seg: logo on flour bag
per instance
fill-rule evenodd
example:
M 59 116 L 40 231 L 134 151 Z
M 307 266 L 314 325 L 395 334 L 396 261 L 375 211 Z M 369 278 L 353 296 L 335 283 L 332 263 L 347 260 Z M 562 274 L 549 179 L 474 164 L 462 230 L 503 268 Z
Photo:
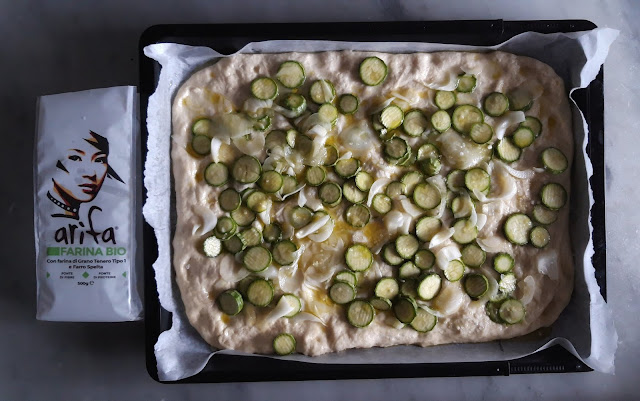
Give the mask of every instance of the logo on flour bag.
M 125 183 L 109 164 L 108 160 L 109 152 L 109 143 L 108 139 L 90 130 L 88 134 L 79 141 L 74 141 L 57 160 L 51 182 L 51 186 L 47 193 L 47 197 L 55 206 L 55 210 L 50 216 L 66 223 L 55 231 L 54 240 L 62 245 L 117 245 L 114 227 L 109 227 L 103 230 L 99 229 L 95 224 L 96 219 L 104 209 L 94 202 L 106 178 Z M 63 251 L 59 254 L 102 254 L 102 250 L 98 248 L 57 248 Z M 84 222 L 80 217 L 80 210 L 85 203 L 89 209 Z M 65 219 L 76 220 L 71 222 Z M 110 252 L 106 254 L 116 254 Z

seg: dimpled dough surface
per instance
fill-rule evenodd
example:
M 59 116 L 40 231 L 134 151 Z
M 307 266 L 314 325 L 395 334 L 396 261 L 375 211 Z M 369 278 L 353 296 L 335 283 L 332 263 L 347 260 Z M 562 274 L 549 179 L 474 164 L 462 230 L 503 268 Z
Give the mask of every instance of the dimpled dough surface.
M 478 235 L 494 239 L 497 248 L 513 255 L 518 286 L 513 297 L 520 299 L 524 294 L 523 278 L 530 275 L 535 283 L 533 296 L 527 305 L 524 322 L 510 326 L 492 322 L 485 313 L 484 302 L 471 300 L 465 293 L 460 282 L 450 283 L 443 279 L 442 296 L 457 294 L 461 303 L 455 312 L 440 318 L 432 332 L 420 333 L 409 327 L 399 328 L 391 311 L 377 312 L 373 323 L 365 328 L 355 328 L 346 321 L 346 307 L 334 304 L 327 295 L 334 273 L 344 269 L 344 250 L 353 242 L 365 242 L 372 250 L 391 239 L 379 217 L 374 218 L 364 229 L 349 228 L 343 220 L 346 201 L 328 211 L 337 221 L 332 237 L 321 243 L 295 239 L 297 245 L 305 245 L 297 273 L 287 282 L 271 276 L 276 295 L 269 308 L 257 308 L 246 302 L 243 311 L 236 316 L 225 316 L 214 300 L 223 291 L 234 287 L 243 267 L 233 256 L 223 253 L 215 258 L 207 258 L 201 251 L 202 242 L 210 233 L 193 233 L 202 224 L 201 207 L 207 208 L 220 217 L 224 213 L 217 204 L 217 196 L 224 187 L 214 188 L 203 182 L 202 171 L 211 161 L 211 156 L 195 157 L 190 147 L 192 123 L 199 118 L 241 108 L 250 95 L 250 81 L 259 76 L 274 77 L 281 62 L 292 59 L 300 62 L 306 69 L 306 82 L 298 91 L 308 99 L 309 87 L 317 79 L 328 79 L 334 84 L 337 94 L 355 93 L 361 100 L 358 112 L 352 117 L 340 116 L 327 141 L 335 145 L 341 155 L 349 151 L 336 136 L 355 122 L 365 120 L 393 92 L 416 100 L 410 108 L 420 108 L 428 117 L 437 110 L 432 100 L 435 91 L 426 87 L 424 83 L 445 83 L 450 75 L 473 71 L 478 77 L 477 87 L 471 94 L 458 94 L 458 104 L 466 103 L 481 107 L 482 97 L 494 91 L 506 92 L 525 83 L 539 95 L 526 115 L 538 116 L 543 126 L 542 134 L 511 167 L 524 171 L 540 166 L 539 153 L 552 145 L 566 154 L 571 166 L 573 150 L 570 112 L 563 82 L 550 67 L 534 59 L 498 52 L 484 54 L 456 52 L 421 54 L 388 54 L 343 51 L 339 52 L 238 55 L 226 58 L 193 74 L 181 87 L 175 96 L 172 113 L 173 143 L 171 154 L 176 201 L 177 220 L 173 244 L 173 265 L 188 319 L 206 341 L 214 347 L 257 353 L 272 353 L 272 340 L 278 333 L 289 332 L 297 339 L 297 352 L 313 356 L 352 348 L 386 347 L 403 344 L 426 346 L 450 343 L 479 342 L 516 337 L 552 324 L 569 301 L 573 287 L 573 268 L 568 228 L 568 204 L 559 211 L 557 221 L 548 227 L 552 240 L 545 249 L 513 245 L 504 238 L 502 227 L 505 217 L 514 212 L 530 213 L 545 182 L 558 182 L 570 191 L 570 168 L 560 176 L 541 171 L 528 179 L 514 179 L 518 192 L 511 199 L 476 205 L 478 212 L 484 211 L 489 219 Z M 382 145 L 378 140 L 365 150 L 353 151 L 374 178 L 387 177 L 398 180 L 403 169 L 387 164 L 382 157 Z M 281 318 L 271 321 L 267 318 L 283 292 L 281 285 L 302 298 L 302 311 L 318 316 L 325 323 L 297 318 Z M 366 56 L 378 55 L 389 67 L 388 78 L 378 87 L 365 87 L 358 75 L 358 65 Z M 376 254 L 374 265 L 358 278 L 358 298 L 372 296 L 375 283 L 380 277 L 396 275 L 397 268 L 386 265 Z M 230 166 L 241 153 L 232 146 L 222 145 L 223 160 Z M 488 253 L 482 272 L 499 277 L 491 268 L 492 253 Z M 277 201 L 271 211 L 272 219 L 282 222 L 283 214 Z M 286 119 L 275 117 L 272 129 L 289 127 Z M 447 227 L 454 222 L 448 209 L 442 220 Z M 297 204 L 298 195 L 292 195 L 282 205 Z M 485 121 L 495 127 L 499 120 L 485 115 Z M 327 277 L 323 282 L 308 282 L 309 277 Z M 451 168 L 444 157 L 442 175 Z M 449 240 L 432 251 L 454 243 Z M 266 153 L 262 151 L 257 155 L 262 162 Z M 437 299 L 431 306 L 438 309 Z M 311 199 L 314 193 L 305 189 Z

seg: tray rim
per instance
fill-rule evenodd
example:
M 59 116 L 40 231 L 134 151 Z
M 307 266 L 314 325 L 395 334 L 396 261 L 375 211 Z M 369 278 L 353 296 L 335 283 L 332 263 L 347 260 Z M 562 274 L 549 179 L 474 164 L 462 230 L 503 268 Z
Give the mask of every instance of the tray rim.
M 157 250 L 143 245 L 144 254 L 146 363 L 149 376 L 161 383 L 325 380 L 340 379 L 419 377 L 488 376 L 530 373 L 584 372 L 592 370 L 559 345 L 523 358 L 503 361 L 412 364 L 350 365 L 304 363 L 264 358 L 259 359 L 274 361 L 273 365 L 292 364 L 297 374 L 284 379 L 277 368 L 274 375 L 252 375 L 233 373 L 226 375 L 216 372 L 214 376 L 206 368 L 194 376 L 176 381 L 162 381 L 158 379 L 154 348 L 158 336 L 169 323 L 170 314 L 160 306 L 151 265 L 157 256 Z M 386 32 L 412 37 L 416 41 L 422 41 L 419 36 L 443 34 L 437 29 L 448 28 L 448 34 L 471 35 L 478 32 L 459 32 L 465 29 L 489 29 L 487 36 L 499 43 L 521 32 L 532 31 L 547 33 L 589 30 L 597 27 L 593 22 L 586 20 L 532 20 L 514 21 L 492 20 L 449 20 L 445 21 L 382 21 L 378 22 L 334 23 L 220 24 L 163 24 L 150 26 L 141 34 L 139 42 L 139 86 L 141 114 L 142 155 L 139 166 L 142 172 L 146 155 L 146 109 L 148 98 L 155 88 L 154 61 L 144 56 L 143 49 L 146 45 L 159 42 L 165 37 L 178 36 L 186 40 L 177 43 L 191 44 L 193 39 L 223 31 L 232 38 L 234 33 L 244 31 L 250 27 L 252 32 L 265 32 L 259 37 L 275 32 L 291 32 L 291 26 L 298 26 L 303 33 L 330 24 L 333 30 L 340 33 L 334 35 L 333 41 L 345 33 L 340 31 L 341 27 L 368 33 L 367 27 L 385 27 Z M 590 213 L 592 221 L 602 222 L 594 227 L 594 267 L 597 263 L 602 268 L 596 274 L 603 295 L 606 300 L 606 279 L 604 211 L 604 145 L 603 68 L 584 93 L 586 110 L 582 110 L 590 126 L 587 150 L 593 163 L 594 173 L 590 181 L 593 189 L 595 202 Z M 151 238 L 155 244 L 155 236 L 152 228 L 144 220 L 143 233 L 143 243 Z M 298 370 L 303 365 L 311 365 L 325 369 L 311 369 L 311 373 Z M 596 231 L 600 231 L 601 237 L 597 239 L 602 245 L 598 248 L 596 242 Z M 158 316 L 150 315 L 149 311 L 158 311 Z M 384 40 L 367 38 L 368 42 Z M 323 374 L 314 374 L 318 370 L 324 370 Z M 305 38 L 319 38 L 313 34 Z M 143 200 L 147 190 L 143 187 Z M 563 355 L 559 360 L 553 356 Z

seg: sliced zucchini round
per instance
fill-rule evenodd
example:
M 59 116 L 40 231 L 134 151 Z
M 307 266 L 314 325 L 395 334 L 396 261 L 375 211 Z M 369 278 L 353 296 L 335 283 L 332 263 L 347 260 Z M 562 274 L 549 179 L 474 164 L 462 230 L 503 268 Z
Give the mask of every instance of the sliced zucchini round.
M 431 117 L 431 123 L 434 128 L 439 132 L 443 132 L 447 130 L 451 127 L 452 122 L 451 117 L 446 110 L 437 110 Z
M 417 293 L 418 297 L 422 299 L 427 301 L 433 299 L 439 292 L 441 288 L 442 282 L 441 278 L 438 274 L 432 273 L 428 274 L 420 279 L 417 285 Z
M 241 198 L 239 193 L 232 188 L 227 188 L 221 192 L 218 198 L 218 202 L 222 210 L 229 212 L 236 210 L 240 206 L 241 202 Z
M 321 166 L 311 166 L 306 170 L 305 175 L 305 179 L 307 183 L 311 186 L 319 186 L 325 182 L 326 176 L 326 170 Z
M 387 299 L 392 299 L 396 297 L 399 293 L 399 285 L 395 278 L 391 277 L 382 277 L 377 283 L 374 289 L 375 296 Z
M 496 151 L 500 159 L 507 163 L 511 163 L 516 161 L 520 158 L 522 151 L 520 148 L 514 145 L 510 137 L 505 137 L 499 141 L 496 147 Z
M 493 92 L 486 96 L 483 102 L 483 108 L 486 113 L 490 116 L 494 117 L 498 117 L 502 115 L 509 110 L 509 101 L 508 97 L 503 94 L 499 92 Z
M 530 230 L 529 238 L 532 245 L 537 248 L 543 248 L 547 246 L 551 239 L 550 234 L 546 228 L 542 226 L 537 226 Z
M 310 88 L 310 96 L 311 100 L 318 104 L 331 103 L 334 99 L 336 95 L 335 89 L 331 81 L 324 79 L 318 80 L 313 83 Z
M 388 68 L 384 61 L 379 58 L 374 56 L 365 58 L 360 64 L 359 69 L 359 74 L 362 81 L 365 85 L 370 86 L 376 86 L 382 83 L 386 79 L 388 72 Z
M 405 190 L 405 186 L 402 182 L 396 181 L 395 181 L 388 184 L 386 190 L 385 189 L 385 194 L 391 198 L 394 199 L 404 194 Z
M 353 94 L 344 94 L 339 97 L 338 102 L 338 110 L 343 114 L 347 115 L 354 114 L 358 110 L 359 104 L 359 100 L 357 96 Z
M 514 299 L 509 299 L 501 303 L 498 312 L 499 316 L 505 323 L 510 324 L 516 324 L 520 322 L 524 319 L 525 313 L 525 308 L 523 304 L 518 300 Z
M 225 164 L 221 163 L 211 162 L 205 169 L 204 174 L 204 178 L 207 183 L 212 186 L 218 187 L 224 185 L 228 182 L 229 174 L 228 168 Z
M 468 219 L 458 219 L 453 226 L 454 232 L 451 238 L 456 242 L 460 244 L 467 244 L 473 242 L 477 238 L 478 230 L 476 226 Z
M 538 118 L 531 116 L 526 116 L 524 121 L 520 123 L 520 126 L 530 128 L 534 133 L 537 138 L 541 133 L 542 131 L 542 124 Z
M 473 273 L 469 274 L 465 277 L 463 285 L 466 293 L 473 299 L 478 299 L 484 295 L 487 291 L 489 286 L 488 280 L 483 274 Z
M 509 109 L 513 111 L 526 111 L 530 109 L 533 104 L 533 100 L 529 92 L 522 88 L 518 87 L 508 92 L 507 96 L 509 100 Z
M 385 128 L 389 130 L 397 128 L 403 123 L 404 119 L 404 112 L 398 105 L 392 104 L 383 109 L 380 114 L 379 118 L 380 122 Z
M 211 258 L 215 257 L 219 255 L 221 251 L 221 241 L 215 236 L 210 236 L 204 240 L 203 245 L 203 252 L 207 257 Z
M 329 296 L 331 300 L 337 304 L 346 304 L 354 300 L 356 296 L 356 291 L 354 287 L 350 284 L 342 281 L 338 281 L 333 284 L 329 289 Z
M 420 275 L 421 271 L 412 261 L 405 261 L 400 267 L 398 271 L 398 277 L 403 280 L 405 279 L 416 278 Z
M 383 143 L 384 149 L 383 149 L 385 157 L 394 160 L 399 160 L 406 156 L 410 152 L 410 148 L 406 141 L 401 138 L 396 136 L 387 141 Z
M 568 161 L 565 155 L 558 148 L 551 147 L 544 150 L 541 154 L 541 159 L 544 166 L 547 170 L 554 174 L 560 174 L 565 171 L 568 167 Z
M 433 209 L 439 205 L 442 201 L 440 191 L 436 187 L 429 183 L 419 183 L 415 188 L 413 194 L 413 200 L 416 205 L 421 208 L 425 210 L 429 210 Z
M 334 168 L 335 172 L 341 177 L 347 179 L 355 176 L 360 169 L 360 165 L 361 165 L 359 160 L 354 158 L 347 159 L 343 159 L 339 160 L 335 163 Z
M 435 263 L 435 255 L 430 250 L 426 249 L 421 249 L 416 252 L 413 260 L 414 264 L 421 270 L 427 270 L 432 268 Z
M 248 270 L 252 272 L 260 272 L 266 269 L 270 265 L 272 261 L 272 257 L 271 252 L 267 249 L 261 246 L 254 246 L 247 249 L 243 257 L 243 263 L 245 267 Z
M 465 176 L 466 172 L 462 170 L 454 169 L 449 172 L 446 178 L 446 183 L 447 187 L 450 191 L 457 192 L 461 191 L 465 186 Z
M 354 181 L 351 180 L 346 182 L 343 186 L 342 191 L 344 198 L 348 201 L 355 204 L 358 203 L 362 203 L 366 198 L 366 193 L 359 189 Z
M 414 299 L 418 297 L 417 287 L 418 289 L 418 281 L 414 279 L 407 279 L 401 284 L 400 289 L 400 294 L 404 296 Z
M 276 243 L 273 248 L 273 260 L 280 265 L 284 266 L 291 265 L 295 260 L 296 254 L 295 254 L 298 249 L 295 243 L 289 240 L 283 240 Z
M 463 93 L 470 93 L 475 89 L 477 82 L 475 75 L 469 74 L 463 74 L 458 77 L 458 81 L 456 91 Z
M 480 123 L 476 123 L 472 125 L 469 134 L 470 138 L 477 144 L 484 144 L 490 141 L 493 137 L 494 133 L 492 127 L 488 124 L 484 122 Z
M 526 127 L 519 126 L 511 135 L 511 139 L 514 145 L 522 149 L 523 149 L 529 146 L 534 142 L 535 136 L 532 130 Z
M 211 127 L 212 121 L 208 118 L 200 118 L 195 121 L 192 126 L 192 134 L 195 136 L 200 135 L 208 137 L 210 143 L 212 137 L 211 132 Z
M 435 105 L 439 108 L 443 110 L 447 110 L 454 106 L 456 102 L 456 97 L 455 92 L 449 91 L 443 91 L 439 90 L 435 93 L 434 100 Z
M 360 171 L 356 174 L 355 179 L 355 183 L 358 189 L 362 191 L 369 191 L 370 188 L 374 181 L 374 178 L 368 172 L 364 171 Z
M 329 103 L 325 103 L 320 106 L 318 113 L 319 116 L 322 121 L 333 124 L 336 122 L 339 115 L 338 110 L 333 104 Z
M 484 122 L 484 116 L 481 110 L 476 107 L 471 105 L 465 104 L 456 107 L 453 112 L 452 117 L 452 125 L 455 130 L 462 134 L 469 134 L 472 127 L 475 124 Z
M 274 193 L 281 189 L 284 182 L 282 175 L 276 171 L 269 170 L 263 172 L 258 182 L 259 186 L 267 193 Z
M 313 212 L 308 208 L 304 206 L 296 206 L 290 209 L 289 216 L 289 220 L 294 229 L 299 229 L 305 226 L 310 223 L 313 217 Z
M 475 243 L 470 243 L 463 247 L 461 251 L 461 260 L 465 265 L 473 268 L 477 268 L 483 265 L 486 259 L 486 252 Z
M 438 174 L 442 168 L 442 164 L 439 158 L 432 157 L 426 160 L 421 160 L 418 164 L 421 171 L 428 176 L 433 176 Z
M 355 327 L 362 328 L 368 326 L 373 320 L 375 316 L 375 311 L 372 305 L 368 301 L 358 299 L 351 302 L 347 308 L 347 319 L 351 325 Z
M 408 196 L 412 195 L 416 186 L 423 181 L 423 174 L 418 171 L 410 171 L 404 174 L 400 181 L 404 184 L 404 194 Z
M 472 214 L 472 210 L 475 206 L 472 200 L 469 196 L 461 196 L 456 197 L 452 200 L 450 205 L 452 213 L 453 213 L 455 218 L 464 218 L 468 217 Z
M 268 195 L 261 191 L 255 190 L 248 195 L 246 199 L 246 203 L 249 208 L 256 213 L 260 213 L 266 211 L 271 201 Z
M 327 167 L 335 165 L 338 159 L 339 155 L 337 149 L 332 145 L 325 145 L 324 150 L 325 148 L 325 155 L 323 163 L 323 165 Z
M 507 253 L 503 252 L 495 255 L 493 262 L 493 267 L 496 272 L 503 274 L 512 271 L 515 263 L 513 257 Z
M 384 261 L 388 264 L 392 266 L 396 266 L 401 264 L 405 260 L 397 254 L 395 247 L 395 244 L 390 242 L 385 245 L 382 250 L 382 257 Z
M 271 121 L 271 117 L 267 115 L 262 116 L 256 119 L 254 124 L 253 127 L 255 130 L 263 132 L 267 130 L 271 127 L 272 122 Z
M 284 98 L 281 103 L 284 108 L 292 112 L 294 117 L 300 116 L 307 108 L 307 102 L 305 97 L 297 93 L 288 93 Z
M 305 70 L 301 63 L 293 60 L 288 60 L 282 63 L 281 63 L 276 74 L 276 79 L 285 87 L 290 89 L 294 89 L 299 87 L 303 85 L 306 77 Z
M 395 241 L 396 252 L 397 252 L 399 256 L 406 260 L 411 260 L 417 251 L 418 251 L 420 244 L 417 239 L 413 236 L 409 234 L 404 234 L 397 237 Z
M 234 316 L 241 312 L 244 306 L 242 295 L 238 291 L 234 290 L 227 290 L 218 295 L 217 300 L 218 305 L 221 311 L 227 315 Z
M 273 299 L 274 295 L 274 289 L 272 284 L 267 280 L 260 278 L 255 278 L 249 285 L 247 289 L 247 300 L 252 304 L 259 307 L 265 307 L 269 305 Z
M 232 168 L 231 173 L 232 177 L 237 181 L 244 184 L 252 183 L 256 182 L 260 178 L 262 171 L 262 167 L 259 161 L 255 157 L 248 155 L 244 155 L 236 160 Z
M 412 321 L 410 325 L 413 329 L 421 333 L 425 333 L 430 331 L 436 326 L 437 322 L 437 317 L 428 312 L 422 308 L 418 308 L 416 316 Z
M 347 270 L 343 270 L 335 275 L 334 280 L 336 282 L 345 282 L 353 286 L 354 287 L 356 287 L 358 281 L 356 275 L 352 272 Z
M 531 219 L 527 215 L 520 213 L 516 213 L 509 216 L 506 220 L 503 227 L 504 233 L 507 239 L 511 242 L 517 245 L 526 245 L 529 240 L 529 232 L 532 227 Z
M 237 234 L 238 238 L 239 238 L 245 247 L 249 247 L 256 246 L 261 244 L 263 239 L 262 234 L 258 229 L 254 227 L 250 227 L 250 228 L 242 232 Z
M 361 228 L 368 224 L 370 220 L 371 216 L 370 210 L 364 205 L 360 204 L 353 204 L 346 209 L 345 215 L 345 219 L 347 223 L 353 227 L 357 228 Z
M 325 182 L 319 187 L 318 192 L 318 196 L 322 202 L 324 204 L 330 207 L 334 207 L 339 204 L 342 198 L 342 191 L 341 187 L 337 184 L 333 182 Z
M 402 296 L 393 303 L 393 310 L 397 319 L 401 322 L 406 324 L 410 324 L 416 317 L 418 308 L 416 302 L 411 298 L 406 296 Z
M 549 183 L 544 185 L 541 191 L 541 200 L 542 204 L 546 206 L 552 210 L 558 210 L 563 207 L 566 203 L 567 199 L 567 193 L 563 186 L 557 183 Z
M 237 229 L 237 224 L 232 218 L 225 216 L 221 216 L 223 217 L 219 218 L 215 227 L 214 232 L 216 237 L 222 240 L 228 239 L 236 233 Z
M 427 119 L 422 111 L 416 109 L 412 109 L 405 114 L 404 120 L 402 125 L 405 133 L 410 136 L 415 137 L 419 137 L 424 133 L 427 128 L 429 123 Z
M 490 175 L 484 169 L 475 167 L 469 170 L 465 174 L 465 186 L 472 194 L 475 189 L 482 193 L 490 189 L 491 181 Z
M 345 261 L 347 265 L 352 271 L 357 272 L 367 271 L 373 262 L 373 256 L 370 250 L 365 245 L 361 244 L 355 244 L 346 249 L 345 256 Z
M 381 311 L 385 311 L 390 310 L 392 306 L 392 302 L 388 299 L 379 297 L 374 297 L 369 300 L 369 303 L 376 309 Z
M 195 153 L 199 155 L 206 155 L 210 154 L 211 150 L 211 140 L 212 140 L 209 136 L 203 135 L 193 135 L 191 142 L 191 146 Z
M 239 226 L 245 227 L 250 225 L 255 219 L 255 213 L 250 209 L 244 205 L 240 205 L 237 209 L 231 212 L 231 217 L 237 224 Z
M 276 98 L 278 94 L 278 87 L 276 82 L 272 79 L 268 77 L 260 77 L 253 80 L 251 84 L 251 92 L 253 96 L 261 100 L 272 100 Z
M 378 193 L 373 197 L 371 206 L 373 209 L 375 211 L 381 215 L 384 215 L 390 211 L 391 211 L 393 204 L 391 198 L 384 194 Z
M 463 277 L 465 270 L 465 266 L 462 261 L 455 259 L 457 260 L 451 260 L 447 265 L 444 270 L 444 274 L 446 279 L 451 282 L 459 281 Z
M 266 242 L 274 243 L 281 240 L 282 236 L 282 229 L 278 223 L 274 222 L 266 225 L 263 230 L 263 237 Z
M 546 207 L 546 206 L 540 204 L 536 204 L 533 209 L 532 216 L 535 221 L 540 224 L 547 225 L 551 224 L 555 222 L 557 218 L 557 212 Z
M 421 145 L 417 152 L 416 159 L 418 161 L 427 160 L 433 158 L 440 158 L 441 154 L 437 146 L 431 143 L 426 143 Z
M 283 175 L 283 185 L 281 188 L 280 193 L 285 194 L 285 195 L 290 194 L 296 190 L 298 186 L 298 182 L 296 178 L 292 176 L 288 175 Z
M 289 146 L 286 139 L 286 133 L 281 130 L 272 130 L 266 135 L 265 140 L 265 149 L 270 151 L 276 148 L 284 148 Z
M 295 352 L 296 348 L 296 340 L 291 334 L 287 333 L 282 333 L 274 338 L 273 343 L 273 347 L 274 351 L 277 355 L 284 356 L 289 355 Z
M 223 246 L 226 251 L 234 255 L 240 252 L 245 249 L 245 245 L 243 243 L 241 239 L 238 235 L 235 235 L 222 242 Z

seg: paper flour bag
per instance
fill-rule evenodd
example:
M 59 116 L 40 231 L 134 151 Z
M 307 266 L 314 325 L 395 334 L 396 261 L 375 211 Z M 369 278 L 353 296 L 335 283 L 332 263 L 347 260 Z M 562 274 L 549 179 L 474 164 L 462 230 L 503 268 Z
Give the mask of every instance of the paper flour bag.
M 142 314 L 141 290 L 142 278 L 136 274 L 136 185 L 137 97 L 135 87 L 115 87 L 40 97 L 38 103 L 34 181 L 35 189 L 35 204 L 34 208 L 37 282 L 37 318 L 41 320 L 70 321 L 127 321 L 140 319 Z

